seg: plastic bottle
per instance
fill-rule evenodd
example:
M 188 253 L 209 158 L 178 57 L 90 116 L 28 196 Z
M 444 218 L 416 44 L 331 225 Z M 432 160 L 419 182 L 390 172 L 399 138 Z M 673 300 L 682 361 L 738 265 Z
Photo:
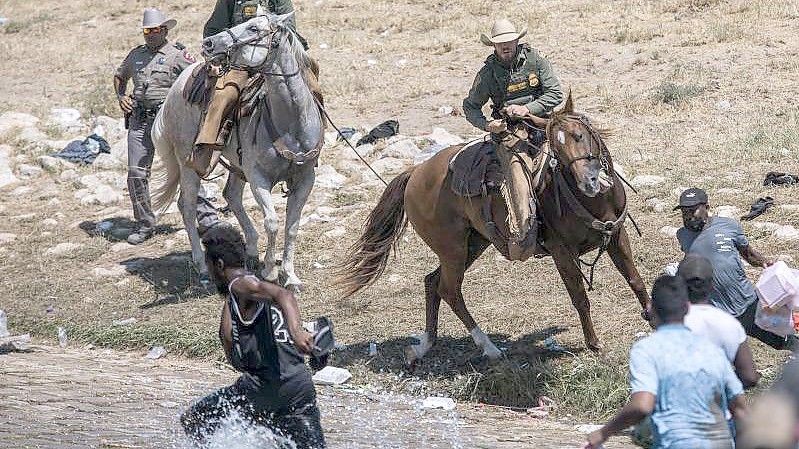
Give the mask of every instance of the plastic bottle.
M 59 346 L 63 348 L 67 347 L 68 339 L 67 334 L 65 329 L 62 327 L 58 327 L 58 336 Z

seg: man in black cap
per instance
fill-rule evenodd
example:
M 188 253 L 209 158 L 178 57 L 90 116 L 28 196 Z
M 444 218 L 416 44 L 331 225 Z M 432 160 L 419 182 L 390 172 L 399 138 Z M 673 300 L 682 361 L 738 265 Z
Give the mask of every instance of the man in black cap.
M 673 210 L 681 210 L 684 227 L 678 229 L 677 238 L 683 252 L 699 254 L 709 260 L 714 270 L 713 281 L 713 288 L 708 297 L 712 304 L 736 317 L 749 335 L 776 349 L 791 349 L 797 340 L 795 336 L 784 337 L 765 331 L 754 324 L 758 301 L 753 285 L 746 276 L 741 261 L 741 257 L 753 266 L 765 268 L 773 263 L 750 245 L 739 222 L 728 217 L 710 217 L 709 212 L 708 196 L 704 190 L 697 188 L 689 188 L 681 194 L 679 204 Z

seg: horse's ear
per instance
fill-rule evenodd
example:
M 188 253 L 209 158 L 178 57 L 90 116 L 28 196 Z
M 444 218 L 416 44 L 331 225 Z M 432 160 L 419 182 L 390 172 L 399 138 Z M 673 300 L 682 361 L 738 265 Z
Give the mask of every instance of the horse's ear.
M 569 89 L 567 94 L 567 98 L 563 109 L 563 112 L 567 114 L 573 114 L 574 112 L 574 105 L 572 97 L 571 89 Z
M 286 27 L 291 24 L 293 20 L 295 15 L 294 11 L 289 12 L 289 13 L 281 15 L 273 15 L 270 20 L 273 24 L 277 24 L 281 26 Z

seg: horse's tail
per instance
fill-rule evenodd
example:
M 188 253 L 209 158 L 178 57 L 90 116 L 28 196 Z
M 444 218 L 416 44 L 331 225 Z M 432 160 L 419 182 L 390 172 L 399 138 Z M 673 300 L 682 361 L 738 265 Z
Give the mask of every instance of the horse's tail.
M 378 203 L 369 215 L 365 224 L 363 233 L 359 238 L 349 249 L 335 279 L 334 284 L 343 288 L 343 297 L 348 297 L 365 287 L 370 285 L 380 277 L 384 271 L 392 248 L 396 249 L 399 239 L 406 229 L 408 220 L 405 215 L 404 194 L 414 166 L 399 175 L 392 180 L 384 191 Z
M 155 148 L 163 164 L 163 168 L 155 179 L 159 185 L 155 188 L 151 194 L 151 201 L 153 209 L 159 211 L 165 210 L 172 202 L 177 194 L 179 189 L 180 173 L 180 164 L 171 142 L 164 134 L 166 130 L 163 117 L 168 106 L 166 102 L 157 115 L 152 128 L 152 137 Z

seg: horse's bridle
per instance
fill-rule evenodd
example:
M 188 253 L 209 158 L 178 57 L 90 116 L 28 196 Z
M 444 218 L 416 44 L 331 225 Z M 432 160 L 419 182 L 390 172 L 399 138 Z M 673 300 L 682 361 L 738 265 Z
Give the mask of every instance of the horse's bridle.
M 591 139 L 587 153 L 564 161 L 560 145 L 562 145 L 559 140 L 553 138 L 555 121 L 551 121 L 547 126 L 545 131 L 552 150 L 552 156 L 563 166 L 570 169 L 573 164 L 581 160 L 586 160 L 590 162 L 598 159 L 604 170 L 608 168 L 607 150 L 597 132 L 591 125 L 587 118 L 581 115 L 570 115 L 565 118 L 578 121 L 587 129 Z M 595 155 L 594 149 L 595 145 L 597 150 Z

